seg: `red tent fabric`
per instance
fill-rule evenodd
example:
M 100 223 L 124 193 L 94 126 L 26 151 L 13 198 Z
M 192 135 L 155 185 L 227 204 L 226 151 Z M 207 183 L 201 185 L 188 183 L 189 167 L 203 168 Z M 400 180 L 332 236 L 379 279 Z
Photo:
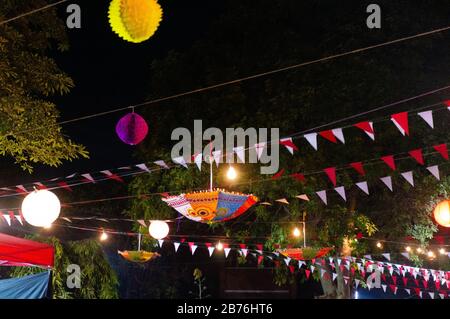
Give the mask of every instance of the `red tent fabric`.
M 0 233 L 0 266 L 35 266 L 47 268 L 52 268 L 54 265 L 54 248 L 53 246 L 37 242 Z

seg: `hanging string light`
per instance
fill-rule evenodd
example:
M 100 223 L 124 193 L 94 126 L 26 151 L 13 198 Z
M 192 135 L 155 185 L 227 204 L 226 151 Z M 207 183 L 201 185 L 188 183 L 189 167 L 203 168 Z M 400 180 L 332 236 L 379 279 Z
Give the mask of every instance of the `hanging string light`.
M 377 242 L 376 247 L 381 249 L 383 247 L 381 243 L 382 242 Z
M 447 253 L 445 249 L 444 248 L 440 248 L 439 251 L 440 254 L 442 255 L 446 255 Z
M 411 247 L 409 246 L 408 246 L 404 249 L 408 252 L 412 251 L 411 250 Z
M 216 244 L 216 249 L 220 251 L 222 251 L 224 247 L 222 243 L 219 241 L 217 245 Z
M 103 231 L 100 237 L 100 241 L 106 241 L 108 238 L 108 234 L 104 231 Z
M 299 229 L 296 227 L 295 227 L 293 231 L 293 236 L 296 237 L 300 237 L 301 233 Z
M 234 167 L 230 165 L 228 170 L 227 173 L 227 178 L 230 180 L 235 180 L 237 177 L 237 172 Z

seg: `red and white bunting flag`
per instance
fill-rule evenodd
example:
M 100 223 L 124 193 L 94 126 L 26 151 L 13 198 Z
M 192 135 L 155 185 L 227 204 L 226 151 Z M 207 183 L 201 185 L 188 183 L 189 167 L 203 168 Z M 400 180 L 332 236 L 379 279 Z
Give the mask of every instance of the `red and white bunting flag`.
M 441 154 L 441 155 L 444 159 L 449 160 L 449 156 L 447 146 L 446 144 L 439 144 L 441 145 L 437 145 L 433 146 L 434 149 Z
M 355 287 L 358 288 L 360 282 L 361 281 L 357 279 L 353 280 L 355 281 Z
M 335 281 L 336 277 L 337 279 L 337 274 L 336 273 L 332 273 L 332 281 Z
M 396 295 L 398 288 L 397 286 L 391 284 L 390 286 L 389 286 L 394 295 Z
M 355 169 L 358 173 L 359 174 L 363 176 L 365 175 L 365 173 L 362 162 L 353 162 L 355 163 L 350 163 L 350 166 Z
M 303 195 L 298 195 L 295 197 L 305 201 L 310 201 L 309 197 L 305 194 L 301 194 Z
M 193 160 L 198 168 L 199 170 L 200 171 L 201 171 L 203 158 L 203 154 L 201 153 L 197 153 L 199 154 L 194 154 L 193 156 Z
M 409 151 L 410 156 L 414 158 L 419 164 L 424 165 L 424 161 L 423 156 L 422 149 L 417 149 Z
M 238 161 L 238 163 L 245 163 L 245 153 L 244 148 L 243 146 L 233 147 L 233 152 L 237 155 Z
M 344 137 L 342 128 L 336 128 L 338 129 L 333 129 L 332 131 L 334 135 L 341 143 L 345 144 L 345 139 Z
M 406 112 L 399 112 L 401 113 L 393 114 L 391 117 L 391 119 L 403 136 L 408 135 L 409 137 L 409 130 L 408 117 L 408 113 Z
M 213 157 L 217 167 L 219 167 L 219 165 L 222 161 L 222 151 L 220 150 L 215 150 L 217 151 L 213 151 L 212 154 Z
M 431 110 L 429 111 L 419 112 L 418 114 L 430 127 L 434 129 L 434 124 L 432 111 Z
M 27 194 L 28 192 L 28 190 L 22 185 L 17 185 L 16 188 L 16 192 L 20 194 Z
M 293 143 L 293 139 L 291 138 L 283 138 L 285 139 L 280 139 L 279 143 L 282 145 L 284 145 L 289 152 L 293 155 L 294 153 L 294 151 L 298 151 L 298 147 Z
M 305 176 L 303 174 L 299 173 L 296 173 L 289 175 L 294 179 L 300 182 L 305 182 Z
M 384 292 L 386 292 L 387 285 L 381 284 L 383 285 L 381 285 Z
M 337 143 L 337 140 L 332 130 L 328 130 L 320 132 L 319 131 L 319 135 L 331 142 L 333 143 Z
M 309 143 L 316 151 L 318 150 L 317 139 L 317 133 L 308 133 L 310 134 L 305 134 L 304 137 Z
M 312 273 L 313 273 L 315 269 L 316 268 L 312 265 L 310 266 L 311 272 Z
M 205 244 L 207 247 L 209 254 L 210 258 L 211 257 L 215 249 L 215 247 L 210 243 L 205 243 Z
M 327 205 L 327 197 L 326 190 L 324 190 L 320 191 L 316 192 L 316 193 L 325 205 Z
M 101 171 L 101 173 L 105 174 L 107 177 L 113 180 L 120 181 L 118 182 L 123 182 L 122 178 L 108 170 L 103 170 L 105 171 Z
M 162 160 L 157 160 L 159 161 L 156 161 L 153 163 L 165 169 L 169 169 L 168 165 Z
M 323 170 L 327 175 L 329 179 L 330 179 L 334 186 L 336 186 L 336 168 L 334 167 L 328 167 L 330 168 L 326 168 Z
M 266 145 L 266 143 L 264 142 L 260 142 L 262 143 L 258 143 L 254 145 L 257 156 L 258 161 L 261 157 L 263 152 Z
M 383 253 L 382 256 L 386 259 L 390 261 L 390 253 Z
M 47 188 L 43 183 L 39 182 L 34 182 L 36 183 L 32 183 L 36 186 L 37 186 L 37 189 L 42 190 L 48 189 Z
M 356 183 L 356 186 L 362 190 L 362 191 L 368 195 L 369 195 L 368 185 L 366 181 L 362 181 L 364 182 L 360 182 Z
M 401 253 L 401 255 L 408 259 L 410 259 L 409 253 L 403 252 L 405 253 Z
M 384 177 L 380 178 L 380 179 L 392 193 L 393 190 L 392 185 L 392 178 L 391 176 L 388 176 Z
M 23 224 L 23 219 L 21 215 L 15 215 L 15 219 L 19 221 L 19 222 L 23 227 L 24 222 Z
M 288 267 L 291 260 L 291 258 L 290 257 L 286 257 L 284 260 L 284 262 L 285 262 Z
M 277 202 L 284 204 L 289 205 L 289 203 L 286 198 L 284 198 L 275 200 Z
M 175 252 L 177 252 L 180 245 L 180 243 L 178 242 L 174 242 L 174 246 Z
M 146 220 L 137 220 L 138 223 L 144 227 L 147 227 L 147 225 L 145 221 Z
M 284 174 L 285 170 L 286 169 L 281 169 L 280 171 L 275 174 L 271 177 L 272 180 L 276 180 L 278 179 Z
M 387 164 L 391 169 L 395 171 L 396 169 L 396 167 L 394 157 L 393 155 L 388 155 L 390 156 L 385 156 L 381 157 L 381 160 Z
M 427 167 L 427 170 L 438 180 L 440 180 L 440 174 L 439 170 L 438 165 L 433 165 L 435 166 L 431 166 Z
M 228 248 L 224 248 L 225 257 L 227 258 L 231 249 L 232 248 L 226 247 Z
M 84 181 L 95 183 L 95 181 L 93 177 L 92 178 L 91 174 L 87 173 L 85 174 L 80 175 L 86 180 Z
M 150 171 L 146 164 L 142 163 L 143 164 L 137 164 L 136 167 L 143 171 L 147 172 L 151 172 Z
M 412 173 L 412 171 L 408 171 L 408 172 L 401 173 L 401 174 L 408 182 L 410 184 L 414 187 L 413 171 Z
M 264 256 L 261 255 L 257 257 L 257 262 L 259 266 L 263 261 L 264 257 Z
M 355 124 L 354 125 L 354 126 L 362 130 L 373 140 L 375 140 L 375 138 L 373 126 L 373 122 L 365 121 L 366 122 L 362 122 Z
M 339 186 L 341 187 L 336 187 L 335 190 L 343 199 L 345 201 L 347 201 L 346 196 L 346 194 L 344 186 Z
M 450 112 L 450 100 L 447 100 L 443 102 L 447 107 L 447 108 Z
M 263 253 L 263 244 L 257 244 L 255 245 L 256 247 L 256 251 L 260 254 L 262 255 Z
M 159 241 L 158 239 L 158 244 L 161 249 L 164 242 L 164 240 L 160 239 Z
M 63 181 L 59 182 L 58 181 L 58 186 L 63 188 L 68 191 L 72 192 L 72 190 L 70 186 L 69 186 L 67 182 Z
M 180 156 L 181 157 L 172 158 L 172 161 L 177 164 L 181 165 L 186 168 L 188 168 L 187 165 L 186 161 L 185 161 L 184 157 Z
M 407 295 L 411 295 L 411 293 L 410 289 L 405 289 L 407 288 L 403 289 L 409 294 Z

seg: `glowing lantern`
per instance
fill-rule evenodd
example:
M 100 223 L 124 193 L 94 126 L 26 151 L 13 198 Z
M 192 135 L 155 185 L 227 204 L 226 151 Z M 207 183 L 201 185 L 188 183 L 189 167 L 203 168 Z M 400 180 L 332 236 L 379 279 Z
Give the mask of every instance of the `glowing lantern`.
M 236 179 L 237 175 L 237 173 L 235 169 L 231 166 L 230 166 L 227 172 L 227 178 L 231 180 L 232 180 Z
M 445 227 L 450 227 L 450 208 L 449 206 L 450 202 L 449 200 L 445 200 L 438 204 L 434 210 L 434 217 L 437 223 L 442 226 Z
M 38 190 L 34 191 L 26 196 L 22 204 L 22 213 L 25 220 L 30 224 L 37 227 L 48 227 L 59 217 L 61 206 L 60 202 L 57 196 L 53 193 L 47 190 Z
M 131 145 L 136 145 L 142 142 L 145 138 L 148 133 L 148 125 L 143 117 L 133 112 L 128 114 L 121 118 L 117 124 L 116 128 L 116 132 L 120 139 L 125 143 Z
M 164 238 L 168 235 L 169 231 L 169 227 L 167 223 L 163 221 L 152 221 L 149 227 L 149 232 L 152 237 L 159 240 Z
M 149 39 L 157 30 L 162 19 L 162 9 L 156 0 L 114 0 L 110 3 L 109 12 L 109 20 L 112 30 L 125 40 L 134 43 L 139 43 Z

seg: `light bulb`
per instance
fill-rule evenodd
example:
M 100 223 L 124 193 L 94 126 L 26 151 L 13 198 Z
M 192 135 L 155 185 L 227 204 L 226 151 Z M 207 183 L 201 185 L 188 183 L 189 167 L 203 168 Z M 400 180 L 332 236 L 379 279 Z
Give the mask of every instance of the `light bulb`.
M 152 221 L 149 227 L 149 232 L 151 236 L 155 239 L 159 240 L 164 238 L 168 235 L 169 231 L 169 227 L 167 223 L 163 221 Z
M 430 258 L 434 258 L 434 253 L 432 251 L 428 251 L 427 256 Z
M 230 166 L 227 172 L 227 177 L 229 180 L 233 180 L 237 178 L 237 173 L 235 169 L 233 168 L 235 167 Z
M 440 248 L 439 252 L 441 255 L 445 255 L 446 254 L 446 250 L 444 248 Z
M 295 227 L 293 231 L 293 236 L 296 237 L 300 237 L 301 234 L 299 229 L 296 227 Z
M 405 248 L 407 252 L 410 252 L 411 251 L 411 247 L 408 246 Z
M 22 213 L 25 220 L 30 224 L 36 227 L 47 227 L 53 223 L 59 216 L 61 208 L 60 202 L 57 196 L 53 193 L 47 190 L 37 190 L 28 194 L 25 198 L 22 203 Z
M 216 249 L 220 251 L 224 249 L 222 248 L 224 248 L 222 243 L 219 241 L 220 242 L 216 245 Z
M 417 247 L 417 252 L 420 253 L 422 253 L 422 249 L 419 247 L 418 249 Z
M 101 242 L 102 241 L 106 241 L 108 238 L 108 234 L 103 231 L 100 237 Z
M 378 248 L 382 248 L 382 244 L 379 242 L 378 241 L 376 245 L 377 247 Z

